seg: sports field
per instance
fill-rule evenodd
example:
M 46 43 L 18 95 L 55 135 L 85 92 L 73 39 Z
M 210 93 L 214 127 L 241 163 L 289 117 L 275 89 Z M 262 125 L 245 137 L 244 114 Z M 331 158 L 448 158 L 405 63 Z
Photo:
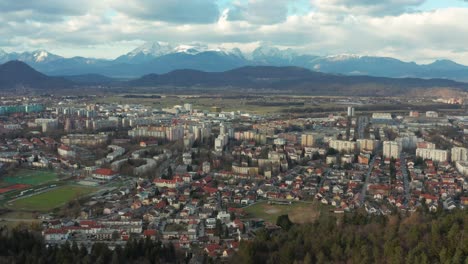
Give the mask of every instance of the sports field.
M 275 224 L 278 216 L 287 214 L 293 223 L 310 223 L 317 219 L 320 214 L 321 209 L 319 204 L 315 203 L 292 202 L 292 204 L 288 205 L 269 204 L 265 201 L 263 201 L 243 209 L 248 213 L 248 218 L 260 218 L 271 223 Z
M 6 177 L 3 177 L 3 182 L 11 184 L 22 184 L 35 185 L 39 185 L 44 183 L 53 181 L 57 179 L 57 175 L 55 172 L 47 170 L 31 170 L 21 169 L 14 173 L 14 175 Z
M 92 187 L 78 186 L 62 186 L 43 193 L 24 198 L 19 199 L 12 202 L 8 204 L 8 207 L 18 210 L 39 211 L 49 211 L 55 208 L 59 207 L 72 200 L 83 196 L 92 193 L 98 189 Z

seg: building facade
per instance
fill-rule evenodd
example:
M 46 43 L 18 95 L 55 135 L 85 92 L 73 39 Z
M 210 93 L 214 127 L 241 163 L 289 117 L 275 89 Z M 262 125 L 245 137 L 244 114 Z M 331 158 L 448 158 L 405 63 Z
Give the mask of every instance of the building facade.
M 401 144 L 395 141 L 384 141 L 383 144 L 383 156 L 386 158 L 399 158 L 402 150 L 402 148 Z
M 417 148 L 416 151 L 416 156 L 425 159 L 430 159 L 434 161 L 441 162 L 443 162 L 448 161 L 449 157 L 449 152 L 445 150 L 435 149 L 431 149 Z

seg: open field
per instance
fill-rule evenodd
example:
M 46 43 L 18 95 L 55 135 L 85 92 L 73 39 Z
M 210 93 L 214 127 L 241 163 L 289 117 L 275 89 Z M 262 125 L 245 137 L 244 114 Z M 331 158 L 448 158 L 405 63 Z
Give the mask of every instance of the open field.
M 39 194 L 30 196 L 25 198 L 21 198 L 12 202 L 8 204 L 8 207 L 16 210 L 37 211 L 48 211 L 58 207 L 74 199 L 91 193 L 97 190 L 93 187 L 77 186 L 62 186 Z
M 258 203 L 244 209 L 248 213 L 247 217 L 252 218 L 261 218 L 269 222 L 275 223 L 278 216 L 287 214 L 293 223 L 308 223 L 312 222 L 317 219 L 320 214 L 322 209 L 320 204 L 316 203 L 294 202 L 290 205 L 268 204 L 267 200 Z
M 244 100 L 240 98 L 224 98 L 215 96 L 211 97 L 205 97 L 175 96 L 165 96 L 161 99 L 153 98 L 126 98 L 121 95 L 111 95 L 113 96 L 100 97 L 95 99 L 95 103 L 113 103 L 117 102 L 123 104 L 141 104 L 152 107 L 161 109 L 163 108 L 172 107 L 175 105 L 182 105 L 185 103 L 191 103 L 197 109 L 209 111 L 212 106 L 221 107 L 223 111 L 245 111 L 259 114 L 276 113 L 289 108 L 286 106 L 263 106 L 253 105 L 248 103 L 249 100 Z M 150 93 L 145 95 L 151 95 Z
M 17 184 L 38 185 L 57 180 L 57 175 L 55 172 L 46 170 L 30 170 L 23 169 L 16 171 L 13 175 L 2 178 L 2 181 L 9 184 Z
M 144 93 L 142 89 L 141 93 L 135 93 L 131 96 L 144 96 L 140 98 L 125 97 L 129 95 L 125 93 L 113 94 L 95 98 L 94 103 L 141 104 L 151 108 L 160 109 L 188 103 L 192 104 L 195 109 L 210 111 L 213 106 L 221 107 L 223 111 L 243 111 L 258 114 L 289 114 L 299 115 L 304 114 L 309 117 L 312 113 L 322 115 L 328 113 L 340 112 L 345 112 L 347 107 L 350 103 L 348 97 L 332 96 L 310 96 L 269 94 L 229 93 L 225 94 L 219 93 L 191 95 L 177 94 L 165 94 L 163 90 L 159 93 L 149 90 Z M 412 102 L 410 103 L 402 101 L 398 98 L 388 98 L 383 102 L 370 99 L 367 101 L 355 103 L 351 102 L 356 107 L 356 112 L 369 114 L 378 111 L 406 112 L 411 109 L 420 111 L 448 109 L 452 111 L 459 111 L 459 106 L 436 103 L 430 101 Z M 161 98 L 149 98 L 154 95 L 161 96 Z
M 0 214 L 0 226 L 6 226 L 10 228 L 14 228 L 18 226 L 24 226 L 31 227 L 31 225 L 39 226 L 41 224 L 41 220 L 37 219 L 37 215 L 31 212 L 21 212 L 11 211 L 13 212 L 3 213 L 5 214 Z

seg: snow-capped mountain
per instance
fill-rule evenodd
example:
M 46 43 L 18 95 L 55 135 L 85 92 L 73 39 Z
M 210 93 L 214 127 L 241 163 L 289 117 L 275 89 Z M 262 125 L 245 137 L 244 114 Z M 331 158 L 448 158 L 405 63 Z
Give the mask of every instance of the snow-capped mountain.
M 168 43 L 162 42 L 148 42 L 126 54 L 119 57 L 114 61 L 121 63 L 128 63 L 135 64 L 144 63 L 158 58 L 164 56 L 181 53 L 189 55 L 196 55 L 205 52 L 216 52 L 221 55 L 228 56 L 236 56 L 240 58 L 243 58 L 242 52 L 238 49 L 229 50 L 221 48 L 211 48 L 206 45 L 200 44 L 191 44 L 173 45 Z
M 36 64 L 39 63 L 48 63 L 57 60 L 62 59 L 63 57 L 47 52 L 49 51 L 43 50 L 35 50 L 37 51 L 29 52 L 24 52 L 22 53 L 17 55 L 17 60 L 23 61 L 23 62 Z
M 114 77 L 138 77 L 145 74 L 154 73 L 162 74 L 179 69 L 190 69 L 204 71 L 220 72 L 248 65 L 275 66 L 296 66 L 327 73 L 350 75 L 365 75 L 385 77 L 397 77 L 444 78 L 457 80 L 468 81 L 468 67 L 448 60 L 439 60 L 429 64 L 417 64 L 413 62 L 406 62 L 388 57 L 379 57 L 348 54 L 342 54 L 327 56 L 318 56 L 303 54 L 291 49 L 283 49 L 266 45 L 256 48 L 252 53 L 245 56 L 239 48 L 228 49 L 221 47 L 216 47 L 200 44 L 182 44 L 178 45 L 161 42 L 148 42 L 121 56 L 114 60 L 108 60 L 78 57 L 64 58 L 44 50 L 37 50 L 32 52 L 14 53 L 8 53 L 0 49 L 0 63 L 15 60 L 23 61 L 41 72 L 51 75 L 65 75 L 98 74 Z
M 276 59 L 284 60 L 289 61 L 293 60 L 294 58 L 298 56 L 296 52 L 295 51 L 291 49 L 287 49 L 281 50 L 279 48 L 270 46 L 260 46 L 253 51 L 252 56 L 253 60 L 260 61 L 264 60 L 267 61 L 273 58 Z
M 252 61 L 255 65 L 260 65 L 283 66 L 296 66 L 301 67 L 308 68 L 311 61 L 317 58 L 317 56 L 300 54 L 292 49 L 280 49 L 276 47 L 268 46 L 260 46 L 253 51 L 251 55 Z
M 35 50 L 37 51 L 18 53 L 6 53 L 4 54 L 0 53 L 0 63 L 5 63 L 9 61 L 20 61 L 26 63 L 40 72 L 52 75 L 65 75 L 74 74 L 75 72 L 84 73 L 95 70 L 93 67 L 102 67 L 110 61 L 104 60 L 80 57 L 66 58 L 62 57 L 44 50 Z
M 49 53 L 47 51 L 43 50 L 40 50 L 36 52 L 31 56 L 33 56 L 36 63 L 38 63 L 43 62 L 49 59 Z M 61 57 L 56 57 L 59 58 Z
M 346 55 L 340 55 L 321 57 L 317 58 L 310 63 L 310 68 L 317 71 L 349 75 L 366 75 L 386 77 L 421 77 L 420 73 L 422 69 L 422 65 L 418 65 L 413 62 L 404 62 L 393 58 L 352 55 L 344 54 Z
M 363 56 L 355 54 L 336 54 L 338 55 L 333 55 L 325 56 L 324 59 L 330 61 L 345 61 L 350 60 L 361 59 Z
M 151 56 L 156 57 L 168 54 L 172 52 L 173 48 L 172 46 L 167 43 L 159 42 L 148 42 L 137 48 L 127 54 L 130 57 L 134 57 L 140 54 L 148 55 Z

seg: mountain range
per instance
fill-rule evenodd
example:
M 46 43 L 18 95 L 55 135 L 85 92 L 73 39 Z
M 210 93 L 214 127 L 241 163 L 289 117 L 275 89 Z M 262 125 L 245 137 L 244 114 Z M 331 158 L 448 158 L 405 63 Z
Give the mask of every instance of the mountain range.
M 402 78 L 408 77 L 417 78 L 440 78 L 461 81 L 468 81 L 468 67 L 449 60 L 439 60 L 429 64 L 417 64 L 413 62 L 405 62 L 394 58 L 351 55 L 317 56 L 299 53 L 291 49 L 281 49 L 269 46 L 260 46 L 250 54 L 244 54 L 237 48 L 230 49 L 218 48 L 213 48 L 203 45 L 173 45 L 161 42 L 150 42 L 112 60 L 78 57 L 66 58 L 53 54 L 45 50 L 39 50 L 31 52 L 15 53 L 6 53 L 0 49 L 0 64 L 13 60 L 18 60 L 26 63 L 32 67 L 45 74 L 56 76 L 79 75 L 89 74 L 123 78 L 133 78 L 152 73 L 161 74 L 182 69 L 189 69 L 208 72 L 222 72 L 245 66 L 293 66 L 305 68 L 325 73 L 348 75 L 366 75 L 379 77 Z
M 272 66 L 246 66 L 222 72 L 207 72 L 195 70 L 177 70 L 162 74 L 151 74 L 130 80 L 118 80 L 95 74 L 69 76 L 64 78 L 47 76 L 35 70 L 27 64 L 20 61 L 11 61 L 0 65 L 0 90 L 13 90 L 19 88 L 53 91 L 64 89 L 82 91 L 78 88 L 92 88 L 98 86 L 104 86 L 111 89 L 119 89 L 128 92 L 140 88 L 146 91 L 154 89 L 162 90 L 166 89 L 181 88 L 185 91 L 196 90 L 223 92 L 237 92 L 247 89 L 262 92 L 292 92 L 300 94 L 331 95 L 352 95 L 373 96 L 402 95 L 417 89 L 448 88 L 459 90 L 468 90 L 468 83 L 457 82 L 452 80 L 442 79 L 394 78 L 362 76 L 348 76 L 322 73 L 299 67 L 287 66 L 280 67 Z

